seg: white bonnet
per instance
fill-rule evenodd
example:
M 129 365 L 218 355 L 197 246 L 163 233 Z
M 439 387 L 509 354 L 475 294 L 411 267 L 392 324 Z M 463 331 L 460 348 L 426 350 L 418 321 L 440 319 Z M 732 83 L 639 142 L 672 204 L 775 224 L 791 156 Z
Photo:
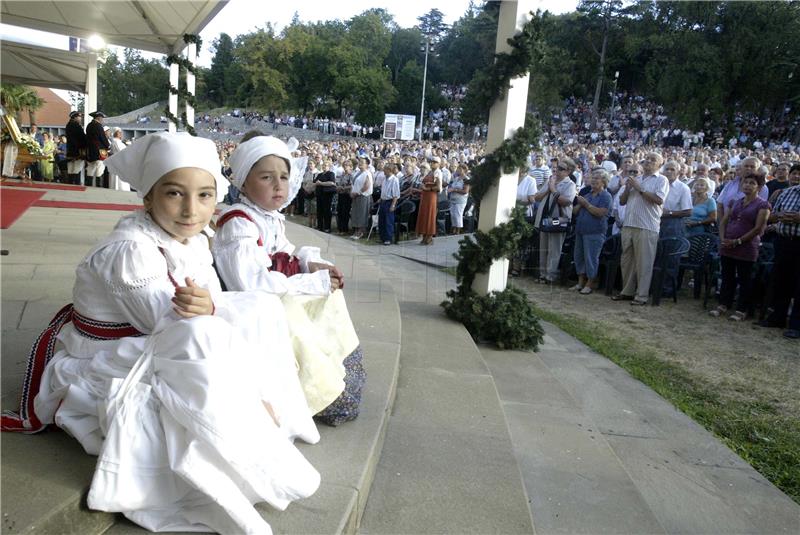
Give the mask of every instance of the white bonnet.
M 308 157 L 292 158 L 291 151 L 297 149 L 298 141 L 291 137 L 288 144 L 273 136 L 256 136 L 246 142 L 239 144 L 229 158 L 232 173 L 231 181 L 240 191 L 251 169 L 261 158 L 271 155 L 277 156 L 286 160 L 289 168 L 289 193 L 286 201 L 281 208 L 287 206 L 298 193 L 307 164 Z
M 202 169 L 208 172 L 216 179 L 217 201 L 221 201 L 228 189 L 228 181 L 221 175 L 221 167 L 215 143 L 208 139 L 193 136 L 184 132 L 175 133 L 159 132 L 147 135 L 134 141 L 130 146 L 108 158 L 105 163 L 111 173 L 118 175 L 135 189 L 139 197 L 143 198 L 161 177 L 176 169 L 190 167 Z

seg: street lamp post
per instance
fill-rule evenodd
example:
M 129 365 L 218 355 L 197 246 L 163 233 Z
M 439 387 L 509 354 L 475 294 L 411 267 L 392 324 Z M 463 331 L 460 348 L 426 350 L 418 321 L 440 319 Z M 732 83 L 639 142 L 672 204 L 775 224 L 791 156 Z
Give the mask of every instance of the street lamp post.
M 423 76 L 422 93 L 421 109 L 420 116 L 420 121 L 419 140 L 421 143 L 422 140 L 424 124 L 424 104 L 426 84 L 427 74 L 427 69 L 430 39 L 426 34 L 425 41 L 425 55 Z
M 612 94 L 612 102 L 610 118 L 610 122 L 613 124 L 615 109 L 616 92 L 619 74 L 619 71 L 615 71 L 615 76 Z

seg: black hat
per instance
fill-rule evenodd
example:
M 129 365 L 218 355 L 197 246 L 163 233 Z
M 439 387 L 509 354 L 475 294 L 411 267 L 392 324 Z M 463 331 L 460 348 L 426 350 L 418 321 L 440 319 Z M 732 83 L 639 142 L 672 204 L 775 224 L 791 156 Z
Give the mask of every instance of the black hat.
M 69 115 L 70 119 L 77 117 L 78 117 L 82 114 L 78 111 L 72 111 Z
M 103 112 L 98 110 L 89 114 L 91 117 L 98 118 L 98 117 L 103 118 L 107 117 Z

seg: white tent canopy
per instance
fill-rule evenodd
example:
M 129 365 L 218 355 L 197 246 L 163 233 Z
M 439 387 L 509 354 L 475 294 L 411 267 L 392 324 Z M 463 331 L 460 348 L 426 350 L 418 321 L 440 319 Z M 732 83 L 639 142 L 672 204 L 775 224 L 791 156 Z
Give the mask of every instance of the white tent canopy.
M 2 65 L 2 79 L 4 83 L 9 83 L 47 87 L 71 91 L 86 92 L 87 80 L 87 72 L 97 63 L 95 54 L 72 52 L 3 40 L 0 44 L 0 65 Z
M 55 0 L 49 1 L 12 0 L 0 2 L 0 18 L 2 23 L 70 36 L 86 38 L 97 34 L 110 44 L 164 54 L 178 54 L 185 46 L 183 34 L 198 34 L 226 4 L 228 0 L 192 0 L 170 1 L 120 0 L 91 1 L 77 0 Z

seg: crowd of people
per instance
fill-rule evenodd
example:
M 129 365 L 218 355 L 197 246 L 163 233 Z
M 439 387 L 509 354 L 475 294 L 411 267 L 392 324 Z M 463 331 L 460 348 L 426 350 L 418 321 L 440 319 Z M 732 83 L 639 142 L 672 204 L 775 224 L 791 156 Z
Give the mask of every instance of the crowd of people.
M 619 117 L 613 123 L 633 127 L 582 135 L 589 112 L 587 104 L 573 99 L 554 120 L 540 146 L 532 149 L 525 169 L 520 171 L 517 198 L 537 232 L 535 240 L 512 264 L 512 275 L 522 271 L 524 265 L 535 267 L 536 280 L 549 285 L 563 278 L 565 242 L 578 280 L 574 288 L 586 295 L 598 288 L 599 256 L 607 239 L 618 236 L 621 251 L 622 287 L 615 299 L 641 305 L 649 301 L 655 257 L 664 238 L 718 235 L 720 304 L 710 314 L 740 321 L 753 314 L 755 297 L 749 284 L 765 241 L 775 255 L 774 287 L 794 289 L 793 278 L 782 271 L 797 235 L 794 195 L 800 182 L 800 149 L 784 139 L 756 144 L 751 123 L 760 121 L 741 115 L 742 135 L 723 143 L 711 142 L 703 134 L 659 128 L 667 119 L 662 109 L 636 96 L 620 95 Z M 399 238 L 398 223 L 428 245 L 439 235 L 473 230 L 478 208 L 469 195 L 471 169 L 481 161 L 486 147 L 478 135 L 474 141 L 462 138 L 394 141 L 376 139 L 368 135 L 327 141 L 306 139 L 294 150 L 309 160 L 297 195 L 285 210 L 287 214 L 308 217 L 308 223 L 322 232 L 335 232 L 359 241 L 375 227 L 382 243 L 389 246 Z M 77 113 L 71 114 L 65 138 L 57 142 L 32 130 L 46 152 L 54 154 L 54 166 L 39 165 L 40 174 L 47 179 L 55 169 L 66 169 L 64 181 L 75 183 L 81 169 L 86 169 L 86 183 L 114 187 L 117 179 L 104 179 L 103 152 L 120 152 L 125 146 L 115 130 L 111 143 L 103 126 L 104 115 L 98 111 L 84 131 Z M 239 115 L 266 134 L 277 121 L 318 129 L 326 120 L 245 112 Z M 783 325 L 788 304 L 780 301 L 792 292 L 773 291 L 772 315 L 763 324 Z M 215 141 L 222 168 L 230 170 L 230 158 L 239 143 L 228 139 Z M 677 263 L 672 263 L 663 292 L 674 293 Z M 241 192 L 231 184 L 227 201 L 238 202 Z M 795 319 L 787 331 L 793 337 L 800 327 Z
M 795 198 L 800 190 L 800 154 L 774 147 L 766 150 L 671 146 L 657 148 L 645 146 L 626 152 L 604 144 L 570 145 L 551 143 L 531 151 L 526 167 L 520 171 L 516 202 L 527 208 L 527 215 L 536 230 L 534 242 L 512 264 L 512 275 L 521 272 L 524 265 L 532 265 L 538 282 L 545 284 L 563 282 L 564 262 L 574 265 L 577 282 L 572 288 L 586 295 L 598 288 L 599 256 L 608 239 L 620 240 L 622 288 L 612 299 L 640 306 L 649 302 L 657 253 L 667 239 L 713 236 L 718 243 L 712 252 L 719 256 L 719 304 L 710 314 L 741 322 L 752 315 L 757 299 L 770 299 L 771 314 L 760 322 L 765 326 L 786 326 L 789 303 L 798 285 L 787 265 L 793 265 L 800 215 Z M 381 242 L 390 246 L 396 239 L 395 214 L 403 214 L 405 226 L 424 244 L 431 244 L 436 235 L 464 232 L 466 214 L 471 220 L 476 207 L 469 195 L 471 169 L 483 159 L 484 144 L 460 140 L 411 142 L 346 140 L 326 142 L 305 141 L 296 150 L 310 159 L 299 195 L 286 211 L 296 216 L 309 215 L 309 224 L 323 232 L 334 232 L 362 240 L 369 226 L 369 215 L 375 216 Z M 751 281 L 764 241 L 774 254 L 775 268 L 768 283 L 783 290 L 768 292 L 772 298 L 754 294 Z M 679 290 L 677 257 L 669 266 L 663 293 L 668 295 Z M 800 312 L 794 307 L 786 337 L 800 337 Z

